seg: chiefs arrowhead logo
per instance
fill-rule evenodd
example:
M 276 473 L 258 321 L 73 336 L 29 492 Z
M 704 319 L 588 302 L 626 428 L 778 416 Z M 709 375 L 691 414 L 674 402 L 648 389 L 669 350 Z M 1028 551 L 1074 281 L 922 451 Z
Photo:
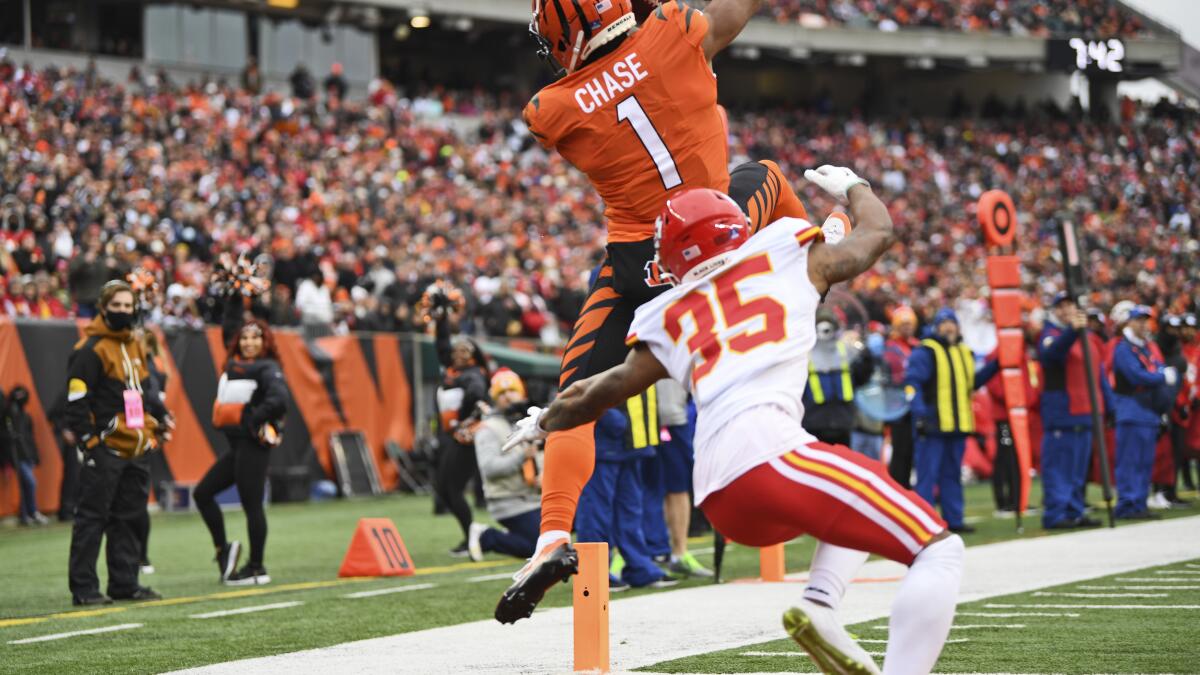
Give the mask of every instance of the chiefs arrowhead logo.
M 645 282 L 648 287 L 653 288 L 672 285 L 669 281 L 664 278 L 660 269 L 655 261 L 651 260 L 646 263 L 644 268 L 645 272 Z

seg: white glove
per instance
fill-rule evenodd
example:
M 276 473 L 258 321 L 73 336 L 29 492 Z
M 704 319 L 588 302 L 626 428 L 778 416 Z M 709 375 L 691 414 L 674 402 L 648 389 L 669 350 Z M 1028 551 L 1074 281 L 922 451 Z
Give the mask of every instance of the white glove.
M 863 185 L 869 187 L 869 183 L 857 175 L 851 170 L 845 167 L 837 167 L 829 165 L 824 165 L 815 170 L 806 170 L 804 174 L 805 179 L 813 183 L 838 199 L 842 203 L 848 202 L 848 190 L 855 185 Z
M 535 407 L 528 408 L 526 417 L 518 422 L 502 448 L 502 452 L 508 452 L 519 445 L 530 442 L 535 442 L 543 439 L 549 434 L 541 427 L 540 420 L 546 409 Z
M 1175 385 L 1178 380 L 1178 373 L 1176 368 L 1168 366 L 1163 369 L 1162 372 L 1164 376 L 1165 384 L 1169 387 Z

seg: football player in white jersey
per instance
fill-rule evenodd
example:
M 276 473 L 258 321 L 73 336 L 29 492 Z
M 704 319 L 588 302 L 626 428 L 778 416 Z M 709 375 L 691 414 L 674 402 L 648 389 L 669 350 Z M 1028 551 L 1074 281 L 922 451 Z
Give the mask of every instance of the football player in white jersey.
M 933 669 L 951 626 L 963 566 L 964 544 L 920 497 L 892 481 L 883 465 L 842 447 L 820 443 L 801 426 L 808 357 L 815 343 L 815 312 L 823 294 L 832 284 L 852 278 L 870 268 L 895 240 L 888 211 L 864 181 L 847 168 L 824 166 L 804 176 L 848 205 L 854 229 L 837 245 L 822 242 L 821 229 L 802 219 L 784 218 L 751 236 L 744 214 L 728 196 L 711 189 L 688 189 L 669 198 L 657 224 L 656 247 L 659 265 L 678 282 L 675 288 L 637 309 L 628 339 L 633 348 L 624 364 L 569 386 L 546 410 L 533 408 L 509 441 L 514 444 L 582 425 L 667 375 L 688 387 L 698 405 L 694 478 L 695 498 L 718 532 L 743 545 L 763 547 L 810 533 L 833 551 L 868 551 L 911 566 L 893 601 L 884 675 L 927 674 Z M 879 673 L 876 664 L 842 629 L 828 604 L 807 595 L 784 615 L 785 627 L 826 673 Z

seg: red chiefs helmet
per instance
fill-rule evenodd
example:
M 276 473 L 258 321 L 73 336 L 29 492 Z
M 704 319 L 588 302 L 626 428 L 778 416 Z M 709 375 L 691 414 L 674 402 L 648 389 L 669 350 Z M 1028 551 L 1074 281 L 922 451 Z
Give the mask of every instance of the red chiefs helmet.
M 669 198 L 656 222 L 656 261 L 664 274 L 670 276 L 677 283 L 701 276 L 723 264 L 723 254 L 736 249 L 748 240 L 750 233 L 749 223 L 741 208 L 729 197 L 720 191 L 704 188 L 691 188 L 677 192 Z
M 637 25 L 630 0 L 533 0 L 533 14 L 529 27 L 530 32 L 537 43 L 539 56 L 558 66 L 559 72 L 568 74 L 573 72 L 599 48 L 631 30 Z

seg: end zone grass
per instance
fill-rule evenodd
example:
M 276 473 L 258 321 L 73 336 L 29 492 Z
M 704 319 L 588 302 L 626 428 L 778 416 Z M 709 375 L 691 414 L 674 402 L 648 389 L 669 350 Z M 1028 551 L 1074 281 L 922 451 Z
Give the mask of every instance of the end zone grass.
M 111 673 L 148 673 L 332 645 L 339 643 L 480 620 L 490 620 L 496 599 L 522 561 L 493 555 L 478 565 L 450 557 L 446 551 L 461 539 L 456 524 L 448 517 L 433 518 L 429 498 L 392 496 L 374 499 L 271 506 L 266 562 L 274 583 L 265 587 L 231 588 L 217 584 L 212 547 L 197 514 L 155 514 L 149 552 L 158 572 L 142 579 L 165 596 L 163 601 L 139 604 L 124 603 L 87 610 L 71 607 L 66 578 L 70 526 L 57 525 L 41 529 L 0 529 L 0 577 L 5 583 L 0 599 L 0 672 Z M 412 578 L 338 580 L 336 572 L 359 517 L 389 517 L 395 522 L 419 571 Z M 989 487 L 981 485 L 967 487 L 968 513 L 980 531 L 966 538 L 970 545 L 1015 537 L 1013 520 L 993 519 Z M 753 577 L 758 573 L 758 551 L 730 545 L 725 558 L 725 579 Z M 814 543 L 804 537 L 786 547 L 789 573 L 806 570 Z M 143 624 L 139 628 L 26 644 L 9 644 L 16 640 L 127 624 Z M 569 588 L 563 584 L 551 592 L 543 603 L 546 608 L 570 604 Z M 259 612 L 195 619 L 191 616 L 275 604 L 286 606 Z M 228 533 L 240 539 L 246 526 L 240 512 L 226 513 Z M 692 543 L 703 563 L 711 563 L 711 539 L 705 537 Z M 420 584 L 420 589 L 354 598 L 346 595 Z M 1027 519 L 1026 536 L 1042 536 L 1036 517 Z M 1194 516 L 1200 508 L 1171 513 Z M 692 579 L 681 587 L 709 583 Z M 631 591 L 618 597 L 659 591 Z M 103 555 L 99 573 L 105 578 Z
M 934 672 L 949 673 L 1058 673 L 1072 675 L 1094 673 L 1195 673 L 1200 666 L 1200 647 L 1195 642 L 1197 609 L 1200 605 L 1200 558 L 1189 562 L 1146 569 L 960 605 L 950 637 Z M 818 672 L 792 639 L 785 639 L 651 665 L 640 670 L 657 673 Z M 887 636 L 886 618 L 847 627 L 871 653 L 883 653 Z M 1159 583 L 1130 580 L 1159 579 Z M 1189 579 L 1192 583 L 1168 580 Z

